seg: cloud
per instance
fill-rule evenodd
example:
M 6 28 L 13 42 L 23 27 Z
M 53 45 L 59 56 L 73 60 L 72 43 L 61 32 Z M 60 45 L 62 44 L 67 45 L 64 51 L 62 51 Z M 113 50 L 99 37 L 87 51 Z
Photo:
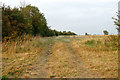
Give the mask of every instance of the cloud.
M 96 3 L 103 2 L 111 2 L 120 1 L 118 0 L 36 0 L 39 2 L 51 3 L 54 2 L 77 2 L 82 3 L 80 2 L 90 3 L 94 3 L 98 2 Z M 35 0 L 30 0 L 33 2 Z

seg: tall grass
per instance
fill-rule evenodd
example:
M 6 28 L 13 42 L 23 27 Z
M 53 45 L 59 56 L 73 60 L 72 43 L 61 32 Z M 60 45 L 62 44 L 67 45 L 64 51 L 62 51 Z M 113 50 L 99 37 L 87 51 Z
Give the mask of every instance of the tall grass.
M 31 35 L 24 35 L 22 36 L 17 38 L 13 40 L 5 41 L 2 43 L 2 51 L 3 55 L 5 52 L 6 54 L 19 53 L 33 52 L 37 52 L 41 51 L 42 48 L 46 46 L 52 42 L 52 39 L 50 38 L 42 38 L 39 36 L 35 36 L 35 37 Z
M 2 54 L 3 66 L 3 70 L 2 72 L 3 76 L 12 77 L 12 78 L 15 77 L 13 78 L 17 77 L 21 77 L 22 76 L 23 78 L 24 73 L 26 73 L 27 68 L 38 60 L 39 56 L 39 54 L 41 54 L 46 50 L 48 46 L 52 44 L 53 42 L 52 38 L 41 38 L 38 34 L 38 36 L 27 35 L 23 35 L 23 36 L 17 38 L 13 40 L 5 41 L 2 43 Z

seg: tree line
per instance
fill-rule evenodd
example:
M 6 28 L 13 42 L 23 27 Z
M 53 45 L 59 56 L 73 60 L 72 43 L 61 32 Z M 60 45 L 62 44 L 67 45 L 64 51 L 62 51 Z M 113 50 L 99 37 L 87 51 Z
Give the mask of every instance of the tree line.
M 34 6 L 28 5 L 24 7 L 15 8 L 11 8 L 10 6 L 5 7 L 7 6 L 3 5 L 2 7 L 2 35 L 3 39 L 7 39 L 8 40 L 12 38 L 17 38 L 15 37 L 20 36 L 24 34 L 30 34 L 35 35 L 33 36 L 39 35 L 43 37 L 57 36 L 62 35 L 76 35 L 76 34 L 70 31 L 66 32 L 67 31 L 60 31 L 49 29 L 51 28 L 47 25 L 47 21 L 46 18 L 45 18 L 43 13 L 41 13 L 39 9 L 37 9 L 39 8 Z

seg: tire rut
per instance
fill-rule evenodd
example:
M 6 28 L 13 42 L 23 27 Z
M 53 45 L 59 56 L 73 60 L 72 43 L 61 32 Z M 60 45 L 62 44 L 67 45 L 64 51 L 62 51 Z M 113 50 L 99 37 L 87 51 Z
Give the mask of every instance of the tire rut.
M 83 62 L 82 58 L 78 57 L 78 53 L 74 50 L 75 49 L 72 47 L 76 45 L 71 45 L 71 43 L 67 44 L 70 52 L 73 54 L 73 58 L 74 64 L 75 65 L 74 68 L 75 69 L 78 71 L 75 73 L 78 73 L 74 76 L 72 77 L 77 78 L 88 78 L 92 75 L 90 75 L 90 71 L 88 70 L 86 66 L 87 66 L 85 62 L 84 64 L 84 60 Z
M 77 54 L 71 46 L 70 41 L 69 43 L 59 42 L 55 42 L 57 43 L 53 46 L 51 52 L 52 50 L 52 53 L 49 58 L 48 65 L 48 69 L 50 72 L 48 76 L 49 77 L 53 77 L 60 78 L 58 77 L 67 78 L 87 78 L 89 74 L 90 71 L 87 70 L 86 65 L 82 60 L 83 59 L 78 58 Z
M 47 49 L 44 51 L 40 53 L 39 52 L 37 58 L 38 56 L 38 61 L 37 61 L 31 65 L 33 67 L 29 69 L 28 70 L 26 76 L 30 78 L 47 78 L 48 74 L 48 68 L 47 70 L 46 65 L 48 61 L 49 57 L 51 53 L 51 51 L 50 51 L 53 44 L 52 45 L 48 45 Z

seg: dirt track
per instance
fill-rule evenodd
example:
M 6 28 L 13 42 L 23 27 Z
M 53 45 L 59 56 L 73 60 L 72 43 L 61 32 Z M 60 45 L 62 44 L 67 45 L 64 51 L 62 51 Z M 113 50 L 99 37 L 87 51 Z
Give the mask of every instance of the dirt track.
M 54 44 L 48 45 L 48 48 L 44 51 L 42 55 L 39 55 L 39 58 L 37 62 L 35 62 L 33 66 L 35 68 L 30 69 L 30 71 L 26 76 L 34 78 L 47 78 L 51 77 L 60 78 L 58 77 L 67 78 L 116 78 L 117 76 L 117 63 L 111 61 L 118 58 L 114 55 L 110 55 L 111 53 L 116 54 L 118 53 L 116 52 L 93 52 L 85 50 L 79 45 L 80 39 L 79 41 L 71 38 L 65 38 L 62 39 L 58 37 Z
M 9 54 L 4 53 L 3 55 L 3 75 L 7 75 L 9 77 L 14 78 L 12 77 L 27 78 L 51 78 L 49 77 L 56 78 L 117 78 L 118 76 L 118 55 L 116 50 L 114 51 L 105 51 L 99 50 L 95 47 L 90 48 L 85 45 L 84 46 L 84 41 L 90 40 L 94 38 L 96 40 L 102 38 L 98 36 L 88 37 L 90 36 L 80 36 L 74 37 L 76 36 L 65 37 L 59 36 L 61 37 L 45 38 L 42 39 L 36 38 L 31 41 L 33 41 L 32 44 L 30 44 L 28 42 L 25 44 L 32 45 L 34 44 L 37 45 L 37 49 L 36 48 L 32 46 L 36 50 L 32 50 L 34 51 L 30 53 L 13 53 L 11 56 L 11 53 Z M 5 67 L 4 66 L 8 66 L 7 68 Z

